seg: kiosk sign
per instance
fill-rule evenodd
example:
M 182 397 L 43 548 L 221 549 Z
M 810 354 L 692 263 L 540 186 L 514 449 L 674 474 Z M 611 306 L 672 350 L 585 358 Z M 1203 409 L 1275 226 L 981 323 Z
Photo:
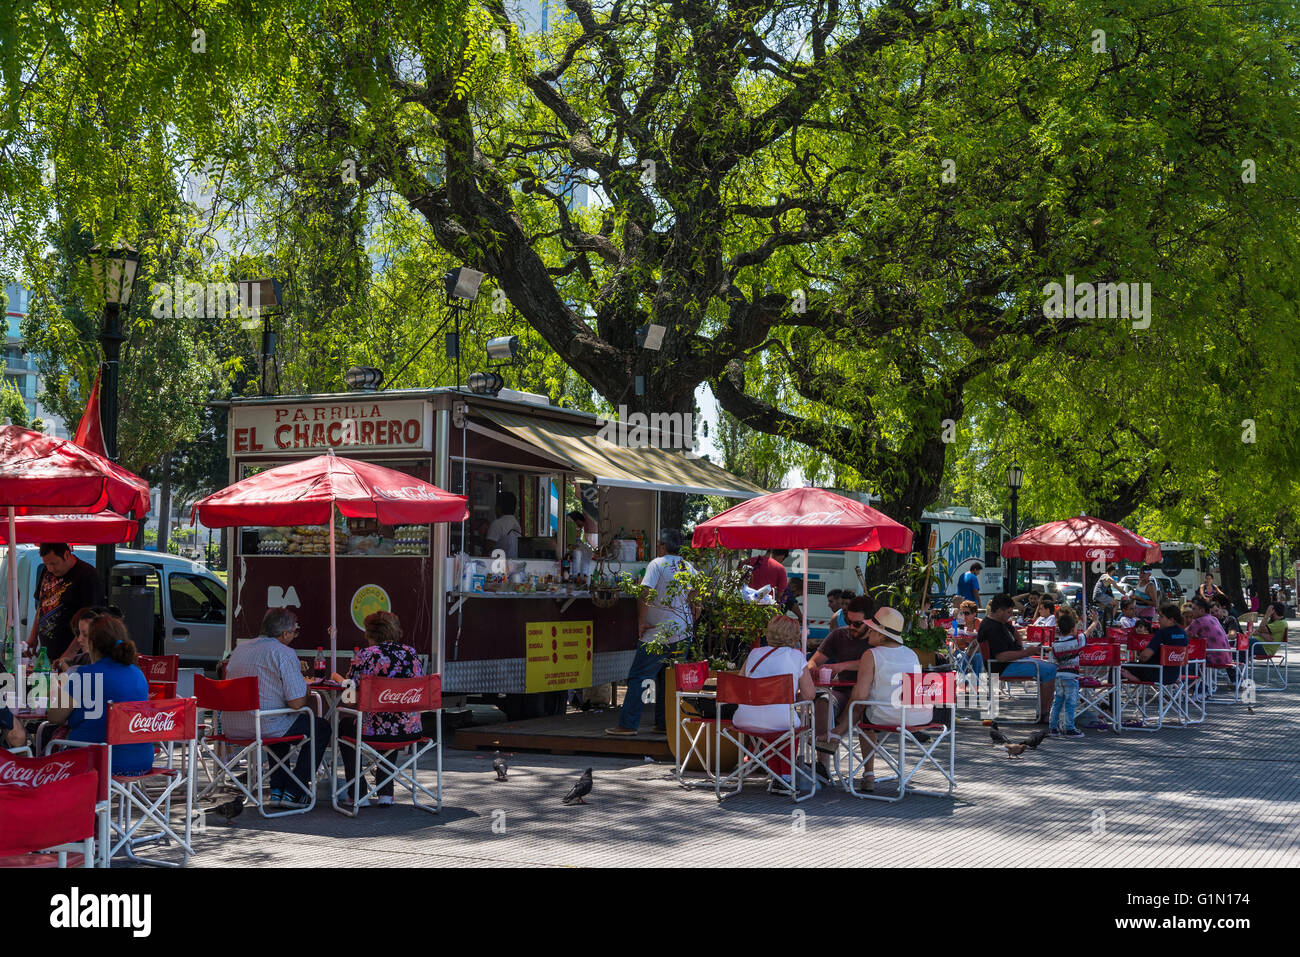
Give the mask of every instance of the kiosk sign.
M 527 693 L 545 692 L 589 687 L 592 683 L 594 647 L 592 621 L 581 621 L 526 622 L 525 689 Z
M 426 404 L 419 400 L 383 401 L 361 398 L 350 398 L 341 401 L 300 404 L 274 404 L 238 407 L 232 410 L 231 438 L 233 454 L 264 452 L 322 452 L 328 449 L 349 450 L 429 450 L 431 446 Z

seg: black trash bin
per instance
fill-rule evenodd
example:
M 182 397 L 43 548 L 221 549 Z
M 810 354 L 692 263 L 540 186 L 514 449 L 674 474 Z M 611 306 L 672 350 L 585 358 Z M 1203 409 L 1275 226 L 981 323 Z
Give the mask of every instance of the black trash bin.
M 154 655 L 164 654 L 161 631 L 156 629 L 154 610 L 155 606 L 155 590 L 147 584 L 149 576 L 156 572 L 151 565 L 136 563 L 120 563 L 113 566 L 111 576 L 111 591 L 109 603 L 118 607 L 122 612 L 128 632 L 140 653 Z

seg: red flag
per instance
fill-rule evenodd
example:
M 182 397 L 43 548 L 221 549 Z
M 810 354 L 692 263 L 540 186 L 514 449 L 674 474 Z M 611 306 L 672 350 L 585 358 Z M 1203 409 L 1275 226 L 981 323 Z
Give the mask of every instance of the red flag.
M 85 409 L 73 438 L 75 444 L 100 456 L 107 457 L 106 449 L 103 436 L 100 412 L 100 378 L 102 373 L 98 372 Z

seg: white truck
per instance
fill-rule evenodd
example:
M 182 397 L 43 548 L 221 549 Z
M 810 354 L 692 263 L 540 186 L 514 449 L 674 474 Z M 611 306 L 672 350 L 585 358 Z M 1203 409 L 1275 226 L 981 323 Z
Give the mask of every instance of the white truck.
M 927 557 L 943 557 L 948 563 L 946 573 L 941 573 L 930 583 L 931 600 L 955 596 L 957 580 L 977 562 L 983 566 L 979 576 L 981 598 L 1003 591 L 1004 561 L 1000 554 L 1001 545 L 1007 537 L 1000 522 L 972 515 L 969 509 L 954 508 L 922 513 L 921 534 L 914 539 L 915 544 L 924 548 Z M 810 638 L 819 639 L 828 635 L 830 611 L 826 596 L 829 591 L 848 588 L 859 594 L 863 591 L 863 573 L 869 553 L 811 550 L 808 559 L 808 609 Z M 799 574 L 799 553 L 793 551 L 785 563 L 791 575 Z M 861 494 L 840 493 L 875 506 L 879 502 Z
M 152 570 L 144 582 L 154 590 L 154 636 L 131 635 L 141 653 L 178 654 L 183 665 L 215 666 L 224 655 L 226 640 L 226 588 L 224 583 L 201 564 L 173 554 L 118 548 L 115 553 L 117 565 L 129 564 L 149 566 Z M 25 640 L 32 624 L 32 607 L 37 575 L 42 565 L 38 545 L 18 545 L 19 617 L 20 633 Z M 95 547 L 78 546 L 72 550 L 79 560 L 95 565 Z M 7 582 L 9 555 L 8 546 L 0 546 L 0 582 Z M 7 622 L 7 585 L 0 599 L 0 606 Z

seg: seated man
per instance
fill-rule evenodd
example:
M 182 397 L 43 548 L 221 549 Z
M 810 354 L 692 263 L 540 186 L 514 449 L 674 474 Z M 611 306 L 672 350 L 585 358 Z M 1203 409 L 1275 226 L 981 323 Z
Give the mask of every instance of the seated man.
M 1010 623 L 1015 607 L 1012 598 L 1004 593 L 993 597 L 990 602 L 990 612 L 981 625 L 977 636 L 980 643 L 987 643 L 990 657 L 990 670 L 1004 678 L 1037 676 L 1041 685 L 1039 708 L 1035 723 L 1046 725 L 1055 693 L 1056 666 L 1033 655 L 1023 647 Z
M 12 713 L 6 708 L 0 705 L 0 747 L 7 748 L 20 748 L 25 746 L 27 742 L 27 735 L 22 723 L 17 721 Z
M 846 627 L 833 630 L 822 642 L 807 664 L 814 679 L 819 668 L 829 665 L 832 669 L 832 680 L 855 681 L 861 657 L 870 648 L 867 620 L 874 611 L 872 599 L 866 595 L 853 597 L 842 609 L 848 623 Z M 835 687 L 821 690 L 815 699 L 814 719 L 816 731 L 822 735 L 835 721 L 849 700 L 850 687 Z M 818 762 L 818 772 L 827 782 L 831 778 L 822 762 Z
M 1285 606 L 1280 602 L 1274 602 L 1267 607 L 1263 616 L 1250 637 L 1250 650 L 1255 658 L 1265 658 L 1276 654 L 1282 643 L 1287 637 L 1288 624 L 1285 615 Z
M 1138 655 L 1140 664 L 1130 664 L 1121 670 L 1125 680 L 1166 684 L 1176 683 L 1180 678 L 1178 666 L 1160 666 L 1160 650 L 1164 645 L 1187 646 L 1188 637 L 1181 623 L 1183 615 L 1177 606 L 1169 604 L 1161 607 L 1159 614 L 1159 626 L 1153 633 L 1149 643 Z
M 282 608 L 269 609 L 263 619 L 260 636 L 235 648 L 226 669 L 226 678 L 257 677 L 259 693 L 260 710 L 295 709 L 307 704 L 307 690 L 298 656 L 288 647 L 298 634 L 299 626 L 294 613 Z M 301 781 L 313 783 L 316 770 L 330 744 L 330 724 L 321 718 L 300 714 L 269 716 L 261 721 L 262 738 L 308 735 L 314 720 L 315 728 L 315 767 L 309 747 L 305 742 L 294 767 L 294 775 Z M 301 791 L 285 769 L 277 768 L 271 777 L 269 804 L 295 808 L 306 807 L 310 802 L 309 795 Z M 256 729 L 250 712 L 227 712 L 221 717 L 225 733 L 234 738 L 253 738 Z M 272 745 L 273 752 L 282 757 L 289 752 L 291 744 Z
M 1237 679 L 1236 670 L 1232 663 L 1235 657 L 1233 650 L 1234 645 L 1229 639 L 1223 626 L 1211 611 L 1211 600 L 1199 594 L 1193 599 L 1190 611 L 1184 608 L 1183 613 L 1184 629 L 1187 636 L 1205 638 L 1207 653 L 1206 658 L 1208 666 L 1224 668 L 1227 679 L 1235 685 Z M 1161 615 L 1166 609 L 1162 608 Z
M 1231 642 L 1235 645 L 1236 635 L 1242 631 L 1239 620 L 1232 614 L 1229 599 L 1224 595 L 1215 595 L 1211 602 L 1211 612 L 1220 623 Z

